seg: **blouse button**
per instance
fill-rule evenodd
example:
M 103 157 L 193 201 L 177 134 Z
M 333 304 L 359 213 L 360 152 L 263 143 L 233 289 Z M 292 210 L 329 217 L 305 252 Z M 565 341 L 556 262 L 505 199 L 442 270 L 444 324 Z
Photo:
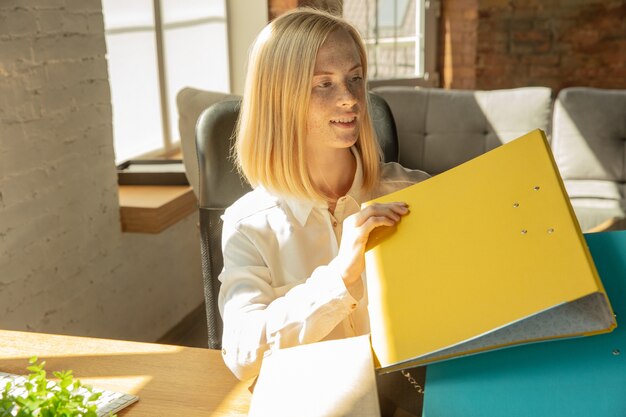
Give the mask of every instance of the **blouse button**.
M 226 355 L 226 349 L 222 349 L 222 355 Z
M 337 223 L 338 225 L 337 221 L 333 221 L 332 225 L 334 226 L 332 227 L 337 227 Z
M 357 308 L 357 304 L 355 303 L 354 302 L 351 306 L 352 309 L 356 309 Z

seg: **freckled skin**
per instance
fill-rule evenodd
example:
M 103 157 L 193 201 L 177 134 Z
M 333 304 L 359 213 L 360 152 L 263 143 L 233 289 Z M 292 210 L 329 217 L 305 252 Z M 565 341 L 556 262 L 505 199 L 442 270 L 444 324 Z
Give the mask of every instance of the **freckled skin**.
M 344 29 L 339 29 L 331 33 L 319 51 L 316 59 L 307 124 L 307 136 L 306 141 L 308 154 L 315 159 L 322 157 L 329 157 L 333 152 L 340 151 L 345 152 L 355 143 L 358 137 L 365 97 L 365 87 L 363 77 L 363 71 L 358 50 L 351 36 Z

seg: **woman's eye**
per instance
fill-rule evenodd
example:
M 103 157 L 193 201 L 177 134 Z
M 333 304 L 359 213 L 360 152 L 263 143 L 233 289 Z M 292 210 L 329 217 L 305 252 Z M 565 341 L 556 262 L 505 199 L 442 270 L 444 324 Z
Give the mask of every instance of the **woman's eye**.
M 359 75 L 356 75 L 352 77 L 352 81 L 355 82 L 361 81 L 363 78 L 363 77 Z
M 331 86 L 331 82 L 327 81 L 323 81 L 325 82 L 318 83 L 318 87 L 325 88 L 329 87 Z

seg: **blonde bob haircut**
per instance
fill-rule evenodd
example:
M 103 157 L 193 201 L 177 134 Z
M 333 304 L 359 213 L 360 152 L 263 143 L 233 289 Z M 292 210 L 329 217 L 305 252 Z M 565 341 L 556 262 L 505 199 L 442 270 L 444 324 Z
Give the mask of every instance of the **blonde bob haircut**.
M 337 29 L 344 29 L 352 37 L 359 52 L 365 82 L 367 74 L 367 60 L 365 47 L 357 30 L 343 19 L 325 12 L 308 8 L 299 8 L 282 15 L 265 27 L 255 40 L 250 53 L 243 98 L 237 126 L 234 156 L 237 166 L 253 187 L 262 186 L 271 192 L 285 196 L 317 200 L 324 200 L 324 195 L 313 185 L 307 169 L 305 141 L 307 132 L 307 119 L 315 62 L 319 50 L 329 35 Z M 363 167 L 363 189 L 368 192 L 378 181 L 381 153 L 370 118 L 367 100 L 365 100 L 359 135 L 355 145 L 360 153 Z

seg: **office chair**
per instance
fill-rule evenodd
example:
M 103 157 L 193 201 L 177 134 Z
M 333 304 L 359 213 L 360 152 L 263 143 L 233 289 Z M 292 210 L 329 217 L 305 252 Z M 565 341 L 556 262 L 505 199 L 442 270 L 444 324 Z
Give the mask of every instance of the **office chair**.
M 196 143 L 199 172 L 199 216 L 201 240 L 201 252 L 208 332 L 208 347 L 212 349 L 221 349 L 221 341 L 223 325 L 218 308 L 218 296 L 221 283 L 218 278 L 223 266 L 223 258 L 221 250 L 222 221 L 220 217 L 226 208 L 251 189 L 250 185 L 239 175 L 230 156 L 241 99 L 227 100 L 213 104 L 201 113 L 196 126 Z M 383 153 L 383 158 L 386 162 L 398 160 L 398 148 L 396 128 L 390 108 L 382 97 L 370 92 L 368 96 L 370 107 L 370 113 Z

